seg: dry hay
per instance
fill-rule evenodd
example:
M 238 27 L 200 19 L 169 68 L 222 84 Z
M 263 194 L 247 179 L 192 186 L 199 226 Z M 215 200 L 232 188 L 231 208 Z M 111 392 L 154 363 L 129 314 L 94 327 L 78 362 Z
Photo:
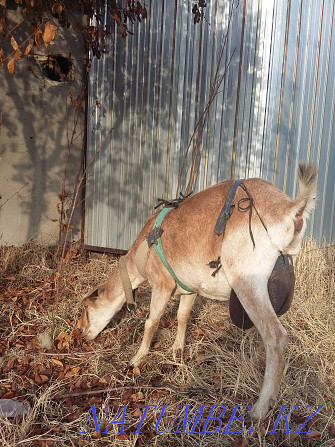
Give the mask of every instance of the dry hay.
M 256 426 L 253 434 L 191 434 L 183 433 L 155 434 L 153 430 L 163 404 L 170 405 L 159 429 L 167 430 L 178 405 L 188 405 L 192 415 L 203 405 L 219 404 L 227 406 L 227 418 L 223 418 L 226 426 L 235 404 L 253 404 L 257 398 L 263 378 L 265 362 L 263 345 L 255 328 L 244 332 L 234 326 L 229 319 L 227 305 L 198 297 L 189 323 L 183 359 L 173 360 L 171 350 L 176 330 L 177 299 L 171 300 L 161 322 L 148 357 L 139 369 L 128 368 L 128 362 L 139 347 L 150 297 L 150 290 L 145 284 L 140 290 L 138 315 L 140 321 L 132 344 L 134 321 L 127 323 L 128 316 L 125 310 L 121 311 L 96 341 L 88 344 L 92 351 L 86 352 L 72 325 L 80 314 L 81 295 L 91 287 L 106 279 L 116 264 L 116 259 L 109 256 L 90 257 L 87 261 L 77 255 L 63 269 L 62 285 L 66 295 L 60 302 L 56 316 L 51 305 L 41 312 L 33 306 L 25 312 L 26 323 L 35 324 L 39 332 L 52 327 L 51 336 L 56 342 L 52 350 L 37 350 L 30 355 L 36 363 L 59 359 L 74 370 L 80 366 L 79 373 L 56 379 L 33 389 L 26 395 L 34 410 L 22 422 L 4 421 L 0 426 L 0 441 L 7 446 L 47 445 L 60 446 L 94 445 L 123 446 L 192 446 L 237 446 L 244 445 L 271 446 L 334 445 L 331 432 L 335 417 L 335 314 L 335 247 L 319 249 L 310 238 L 295 261 L 296 282 L 295 295 L 290 311 L 281 318 L 289 336 L 284 377 L 276 405 L 262 425 Z M 41 281 L 41 286 L 31 290 L 32 296 L 40 297 L 45 283 L 57 274 L 53 257 L 48 255 L 50 250 L 37 245 L 37 253 L 30 244 L 22 249 L 2 249 L 6 277 L 14 277 L 23 283 Z M 89 404 L 95 404 L 99 421 L 103 416 L 105 404 L 121 405 L 127 403 L 126 436 L 118 434 L 118 426 L 111 428 L 106 436 L 96 435 L 92 421 L 87 425 L 87 435 L 79 435 L 87 419 Z M 324 405 L 314 422 L 317 429 L 316 438 L 302 436 L 287 438 L 283 422 L 278 425 L 276 437 L 269 433 L 282 405 L 302 405 L 289 420 L 291 431 L 295 430 L 311 411 L 305 410 L 306 405 Z M 4 371 L 1 378 L 0 387 L 9 386 L 21 374 L 13 367 L 7 371 L 5 367 L 10 359 L 22 360 L 25 353 L 15 347 L 2 358 L 1 365 Z M 141 417 L 136 408 L 143 403 L 158 405 L 157 413 L 148 413 L 150 421 L 143 429 L 143 434 L 133 434 Z M 57 336 L 68 333 L 69 348 L 57 351 Z M 188 385 L 196 392 L 183 394 L 179 388 L 164 388 L 165 384 Z M 65 396 L 79 390 L 83 394 L 77 398 Z M 20 329 L 11 323 L 11 337 Z M 89 393 L 100 389 L 112 389 L 108 392 Z M 213 424 L 206 430 L 215 430 L 217 425 Z M 9 291 L 12 283 L 4 283 Z M 237 421 L 236 432 L 242 427 Z M 15 255 L 7 250 L 15 250 Z

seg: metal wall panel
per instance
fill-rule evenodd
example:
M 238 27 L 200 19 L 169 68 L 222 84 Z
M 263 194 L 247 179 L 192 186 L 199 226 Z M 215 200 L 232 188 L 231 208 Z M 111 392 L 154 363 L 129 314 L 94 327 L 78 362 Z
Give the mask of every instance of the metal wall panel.
M 193 24 L 192 0 L 153 0 L 146 2 L 149 18 L 133 25 L 134 35 L 124 39 L 114 30 L 108 41 L 107 53 L 98 61 L 94 59 L 90 75 L 88 114 L 88 162 L 94 158 L 88 170 L 86 197 L 85 241 L 87 245 L 127 250 L 154 209 L 157 197 L 174 198 L 183 164 L 180 188 L 185 191 L 190 172 L 195 145 L 186 152 L 191 135 L 208 102 L 222 43 L 227 35 L 221 70 L 230 62 L 229 70 L 209 110 L 209 119 L 203 132 L 194 185 L 196 191 L 228 178 L 245 178 L 259 176 L 274 183 L 294 198 L 296 191 L 296 171 L 299 160 L 310 160 L 319 166 L 318 201 L 307 231 L 318 239 L 335 240 L 334 208 L 335 192 L 335 139 L 334 128 L 335 106 L 335 57 L 334 0 L 246 0 L 234 1 L 208 0 L 204 19 L 197 25 Z M 233 6 L 232 19 L 228 30 L 229 11 Z

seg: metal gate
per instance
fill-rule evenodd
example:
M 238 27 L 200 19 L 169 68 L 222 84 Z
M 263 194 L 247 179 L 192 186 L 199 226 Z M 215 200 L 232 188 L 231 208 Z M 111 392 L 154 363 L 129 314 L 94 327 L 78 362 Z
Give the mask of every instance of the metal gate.
M 334 0 L 243 0 L 239 2 L 208 0 L 203 20 L 198 24 L 193 23 L 192 0 L 152 0 L 147 2 L 148 18 L 141 23 L 134 24 L 133 35 L 123 39 L 115 29 L 108 41 L 107 53 L 98 61 L 94 60 L 90 75 L 88 115 L 88 160 L 95 158 L 90 167 L 86 189 L 85 237 L 86 245 L 119 249 L 128 249 L 153 210 L 157 197 L 174 198 L 190 137 L 208 101 L 222 43 L 227 33 L 221 70 L 230 65 L 219 91 L 209 109 L 209 119 L 203 132 L 195 181 L 195 190 L 200 190 L 217 182 L 231 178 L 261 177 L 273 183 L 293 197 L 296 193 L 296 169 L 299 160 L 310 160 L 319 166 L 317 207 L 307 230 L 320 242 L 324 236 L 328 241 L 335 240 L 334 210 L 335 186 L 334 114 L 335 108 L 335 61 Z M 187 156 L 181 180 L 181 190 L 185 186 L 192 160 L 193 145 Z M 234 9 L 229 27 L 230 8 Z

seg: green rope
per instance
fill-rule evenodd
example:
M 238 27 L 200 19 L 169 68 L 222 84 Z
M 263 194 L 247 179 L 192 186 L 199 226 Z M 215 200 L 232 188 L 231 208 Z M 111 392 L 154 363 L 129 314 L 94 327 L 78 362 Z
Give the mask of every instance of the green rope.
M 185 285 L 178 279 L 173 270 L 167 261 L 165 257 L 161 241 L 161 240 L 160 236 L 157 240 L 157 244 L 153 244 L 155 250 L 158 256 L 161 260 L 169 272 L 173 277 L 178 285 L 185 290 L 189 292 L 193 293 L 193 290 L 192 290 Z M 160 227 L 167 213 L 168 213 L 175 208 L 172 207 L 168 208 L 163 208 L 162 210 L 157 217 L 154 224 L 154 228 Z

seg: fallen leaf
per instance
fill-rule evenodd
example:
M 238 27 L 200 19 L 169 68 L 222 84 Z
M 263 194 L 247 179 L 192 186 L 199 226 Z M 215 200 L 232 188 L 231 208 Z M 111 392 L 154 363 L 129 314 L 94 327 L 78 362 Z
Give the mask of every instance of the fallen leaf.
M 24 56 L 28 55 L 31 51 L 32 49 L 32 44 L 29 43 L 26 48 L 24 52 Z
M 7 66 L 9 73 L 12 76 L 15 72 L 15 63 L 14 59 L 12 59 L 8 62 Z
M 64 366 L 62 362 L 56 359 L 51 359 L 51 362 L 55 365 L 60 367 L 63 368 Z
M 6 392 L 6 393 L 2 395 L 1 399 L 9 399 L 13 397 L 14 395 L 15 394 L 11 391 L 10 391 Z
M 68 333 L 64 332 L 62 333 L 61 333 L 57 336 L 57 340 L 61 340 L 68 337 Z
M 312 439 L 314 439 L 318 441 L 322 438 L 321 437 L 322 433 L 321 432 L 317 430 L 313 430 L 312 432 L 307 434 L 307 438 L 308 437 Z
M 55 3 L 52 7 L 52 14 L 56 14 L 60 15 L 62 13 L 63 9 L 63 5 L 60 3 L 59 2 Z
M 89 346 L 88 344 L 84 343 L 83 346 L 83 348 L 86 352 L 93 351 L 93 347 Z
M 136 377 L 140 376 L 141 372 L 140 373 L 140 368 L 137 366 L 136 365 L 133 369 L 133 373 L 135 377 L 136 375 Z
M 47 375 L 41 374 L 39 376 L 42 381 L 42 383 L 46 382 L 49 378 Z
M 267 431 L 265 427 L 263 426 L 265 425 L 261 425 L 259 428 L 259 431 L 260 435 L 264 437 L 266 435 Z
M 158 389 L 156 391 L 157 395 L 161 396 L 165 396 L 169 394 L 169 391 L 168 390 Z
M 137 417 L 142 417 L 142 413 L 140 409 L 141 408 L 137 408 L 135 412 L 134 411 L 134 416 Z
M 122 401 L 124 403 L 128 403 L 129 400 L 132 393 L 132 388 L 128 388 L 130 389 L 126 390 L 123 396 Z
M 54 441 L 52 440 L 43 440 L 39 439 L 41 440 L 37 440 L 39 446 L 40 444 L 43 447 L 49 447 L 53 445 L 54 443 Z
M 4 64 L 4 60 L 5 58 L 3 49 L 1 47 L 0 52 L 0 64 L 3 68 Z
M 134 394 L 131 394 L 130 399 L 135 402 L 136 402 L 143 399 L 144 397 L 143 393 L 140 391 Z
M 20 49 L 21 48 L 17 48 L 17 50 L 15 52 L 14 56 L 14 60 L 20 60 L 21 58 L 22 53 Z
M 80 371 L 80 367 L 79 366 L 74 368 L 73 368 L 66 373 L 65 376 L 65 377 L 69 377 L 75 375 Z
M 69 422 L 71 422 L 79 418 L 81 415 L 83 411 L 82 408 L 78 408 L 76 411 L 68 415 L 66 418 Z
M 34 40 L 39 49 L 41 49 L 42 46 L 41 37 L 42 32 L 39 28 L 35 31 L 34 36 Z
M 16 41 L 13 35 L 11 38 L 11 44 L 14 50 L 16 51 L 19 47 L 19 46 Z
M 232 447 L 241 447 L 242 445 L 242 439 L 238 437 L 236 439 L 235 437 L 234 445 L 233 443 Z
M 45 23 L 45 27 L 43 35 L 43 40 L 45 43 L 46 48 L 50 42 L 51 45 L 51 40 L 52 42 L 55 36 L 55 28 L 49 21 Z

